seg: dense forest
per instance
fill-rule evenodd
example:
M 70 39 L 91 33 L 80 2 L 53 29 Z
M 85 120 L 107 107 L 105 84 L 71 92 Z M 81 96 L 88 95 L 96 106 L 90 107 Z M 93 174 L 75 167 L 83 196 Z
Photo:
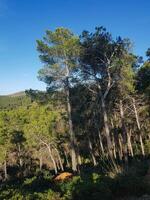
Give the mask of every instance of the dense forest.
M 94 32 L 83 31 L 81 35 L 77 36 L 72 32 L 65 28 L 58 28 L 54 31 L 47 30 L 42 40 L 37 40 L 37 49 L 42 66 L 38 73 L 38 79 L 46 83 L 47 86 L 46 91 L 39 91 L 30 89 L 19 95 L 5 96 L 0 96 L 0 199 L 27 200 L 35 199 L 52 200 L 88 200 L 123 199 L 138 198 L 144 195 L 146 200 L 150 194 L 150 49 L 146 50 L 146 55 L 145 59 L 134 54 L 132 42 L 128 38 L 114 37 L 103 27 L 96 27 Z

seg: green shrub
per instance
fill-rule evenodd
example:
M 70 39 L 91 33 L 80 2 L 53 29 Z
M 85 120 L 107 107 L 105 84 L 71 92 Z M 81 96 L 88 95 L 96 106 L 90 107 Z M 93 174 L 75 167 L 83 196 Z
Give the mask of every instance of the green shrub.
M 68 181 L 64 183 L 59 184 L 62 196 L 63 196 L 65 200 L 78 200 L 76 199 L 85 200 L 105 200 L 109 199 L 110 200 L 112 199 L 112 196 L 111 191 L 105 182 L 101 181 L 101 177 L 99 174 L 93 173 L 91 174 L 84 174 L 83 178 L 78 176 L 74 177 L 71 181 Z

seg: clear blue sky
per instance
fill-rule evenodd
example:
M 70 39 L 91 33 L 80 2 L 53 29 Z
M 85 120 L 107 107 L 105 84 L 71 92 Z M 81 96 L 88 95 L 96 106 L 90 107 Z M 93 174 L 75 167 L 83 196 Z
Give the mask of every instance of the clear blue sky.
M 45 89 L 45 84 L 37 80 L 37 73 L 42 65 L 38 58 L 38 54 L 36 51 L 36 39 L 41 39 L 44 34 L 46 29 L 54 29 L 61 26 L 69 28 L 77 34 L 80 34 L 84 28 L 85 29 L 92 31 L 95 26 L 105 26 L 113 35 L 115 37 L 119 35 L 123 37 L 129 37 L 134 43 L 134 52 L 139 55 L 144 55 L 147 48 L 150 47 L 150 0 L 0 0 L 0 95 L 20 91 L 31 88 L 36 89 Z

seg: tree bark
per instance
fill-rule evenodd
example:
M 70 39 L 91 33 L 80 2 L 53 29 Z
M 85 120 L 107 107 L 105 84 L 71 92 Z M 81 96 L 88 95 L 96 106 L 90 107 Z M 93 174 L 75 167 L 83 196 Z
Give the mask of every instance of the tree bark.
M 57 154 L 60 166 L 61 170 L 64 171 L 64 168 L 62 162 L 61 157 L 58 150 L 56 149 L 58 148 L 54 148 Z
M 61 169 L 60 165 L 59 160 L 54 161 L 56 162 L 56 165 L 59 172 Z
M 18 151 L 19 163 L 19 164 L 21 168 L 23 164 L 21 156 L 21 147 L 19 143 L 18 146 Z
M 4 166 L 4 179 L 7 180 L 8 179 L 7 166 L 7 161 L 5 159 Z
M 69 167 L 70 167 L 70 166 L 67 154 L 65 150 L 64 149 L 64 154 L 66 162 L 66 166 Z
M 98 129 L 99 142 L 101 151 L 104 156 L 105 151 L 104 153 L 104 148 L 102 140 L 102 137 L 100 131 Z
M 54 167 L 55 174 L 59 173 L 58 172 L 56 163 L 54 157 L 53 157 L 50 145 L 47 145 L 47 146 L 49 153 L 51 159 Z
M 130 152 L 132 158 L 134 155 L 131 141 L 131 129 L 128 133 L 127 131 L 127 136 L 128 144 L 128 148 Z
M 51 145 L 45 142 L 41 139 L 40 138 L 41 143 L 43 143 L 45 145 L 49 152 L 50 157 L 52 161 L 55 173 L 56 175 L 58 173 L 57 166 L 54 158 L 52 153 L 51 146 Z
M 124 118 L 124 113 L 123 109 L 122 100 L 120 100 L 120 109 L 121 123 L 122 130 L 123 142 L 123 152 L 124 156 L 123 154 L 125 162 L 126 163 L 128 163 L 128 159 L 127 144 L 127 134 Z
M 135 104 L 135 100 L 136 99 L 132 98 L 134 111 L 137 125 L 139 133 L 139 137 L 141 149 L 142 155 L 145 156 L 145 153 L 143 141 L 141 133 L 141 128 L 138 114 L 137 109 Z
M 115 160 L 117 158 L 116 151 L 115 138 L 113 133 L 112 136 L 112 141 L 113 149 L 113 153 Z
M 40 171 L 42 171 L 43 162 L 43 158 L 41 154 L 39 158 L 39 163 Z
M 122 161 L 123 157 L 123 152 L 122 139 L 121 135 L 118 135 L 118 142 L 119 146 L 118 151 L 120 160 Z
M 97 165 L 97 164 L 95 156 L 93 152 L 92 144 L 90 138 L 88 137 L 89 148 L 92 159 L 94 167 L 95 166 Z
M 111 140 L 109 127 L 108 122 L 108 118 L 105 105 L 105 101 L 103 97 L 101 97 L 101 101 L 103 116 L 104 124 L 105 134 L 107 142 L 107 146 L 109 154 L 111 157 L 112 158 L 113 158 L 112 147 L 112 141 Z
M 111 135 L 112 139 L 113 153 L 115 160 L 117 158 L 116 151 L 115 137 L 114 134 L 115 134 L 114 131 Z M 110 128 L 114 129 L 115 129 L 115 128 L 112 118 L 111 120 L 111 125 L 112 127 Z
M 70 96 L 69 85 L 68 76 L 66 79 L 66 90 L 67 106 L 68 115 L 69 127 L 70 136 L 71 150 L 71 159 L 72 165 L 72 169 L 75 173 L 77 170 L 77 158 L 75 148 L 75 135 L 73 130 L 73 126 L 71 113 L 71 109 Z
M 78 165 L 79 167 L 82 163 L 82 162 L 80 154 L 79 146 L 77 144 L 77 157 Z

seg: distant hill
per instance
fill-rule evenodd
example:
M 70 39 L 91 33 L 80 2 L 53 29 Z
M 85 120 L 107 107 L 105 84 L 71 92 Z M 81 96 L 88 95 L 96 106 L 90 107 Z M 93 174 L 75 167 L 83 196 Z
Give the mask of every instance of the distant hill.
M 13 97 L 24 96 L 26 95 L 24 91 L 19 91 L 21 92 L 17 92 L 12 94 L 6 95 L 7 96 Z
M 14 108 L 21 106 L 29 105 L 31 101 L 29 97 L 27 97 L 24 91 L 19 92 L 8 95 L 1 95 L 0 98 L 0 109 L 3 110 L 3 109 L 6 110 Z

